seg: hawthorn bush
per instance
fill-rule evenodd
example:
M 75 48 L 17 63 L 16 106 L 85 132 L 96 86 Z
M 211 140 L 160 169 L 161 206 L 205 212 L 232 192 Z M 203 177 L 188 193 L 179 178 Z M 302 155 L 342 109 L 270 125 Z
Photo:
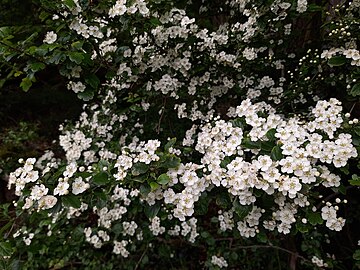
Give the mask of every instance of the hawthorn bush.
M 347 218 L 345 204 L 351 204 L 350 190 L 357 190 L 360 180 L 356 172 L 359 168 L 360 125 L 356 119 L 360 84 L 359 22 L 360 2 L 255 0 L 207 1 L 127 0 L 68 0 L 58 1 L 33 0 L 32 4 L 38 24 L 25 27 L 16 25 L 0 27 L 0 45 L 2 84 L 16 81 L 25 92 L 48 72 L 61 74 L 68 90 L 76 93 L 86 103 L 77 121 L 68 121 L 58 127 L 61 133 L 58 142 L 65 154 L 59 157 L 50 149 L 40 157 L 19 159 L 20 166 L 9 175 L 8 188 L 14 190 L 17 199 L 12 206 L 3 205 L 3 214 L 11 219 L 1 230 L 0 251 L 3 269 L 217 269 L 222 268 L 245 269 L 346 269 L 359 267 L 360 251 L 354 247 L 339 259 L 332 246 L 332 236 L 343 230 L 349 220 L 356 224 L 354 211 Z

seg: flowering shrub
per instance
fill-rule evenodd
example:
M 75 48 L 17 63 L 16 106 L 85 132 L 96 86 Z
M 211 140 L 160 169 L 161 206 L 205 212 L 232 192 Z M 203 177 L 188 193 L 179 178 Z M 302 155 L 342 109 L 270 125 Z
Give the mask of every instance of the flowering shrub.
M 360 93 L 357 81 L 359 74 L 358 28 L 360 5 L 358 1 L 333 7 L 329 4 L 320 6 L 304 1 L 235 1 L 201 3 L 188 1 L 90 1 L 65 0 L 42 3 L 40 17 L 46 29 L 34 43 L 25 47 L 26 55 L 17 55 L 9 49 L 11 37 L 3 35 L 6 40 L 2 54 L 5 59 L 15 57 L 26 60 L 17 74 L 22 76 L 21 87 L 27 91 L 36 80 L 36 73 L 54 65 L 67 80 L 66 87 L 87 102 L 78 120 L 60 126 L 59 144 L 64 151 L 64 157 L 57 157 L 50 149 L 39 158 L 21 159 L 19 168 L 9 175 L 8 187 L 14 189 L 18 199 L 14 204 L 17 215 L 1 233 L 6 233 L 1 244 L 5 265 L 27 269 L 123 269 L 179 267 L 189 268 L 185 257 L 194 252 L 193 262 L 204 268 L 215 269 L 245 265 L 246 269 L 259 269 L 273 260 L 271 256 L 249 261 L 247 249 L 269 248 L 291 254 L 291 262 L 282 261 L 277 263 L 292 269 L 301 264 L 302 269 L 333 268 L 338 262 L 316 242 L 323 237 L 317 231 L 341 231 L 346 223 L 341 210 L 347 201 L 341 197 L 348 187 L 359 185 L 359 177 L 353 173 L 350 183 L 345 177 L 356 170 L 360 137 L 358 120 L 342 109 L 350 111 Z M 288 236 L 306 234 L 317 241 L 306 244 L 300 253 L 280 246 Z M 309 37 L 321 28 L 321 43 Z M 313 27 L 304 34 L 300 26 L 310 22 Z M 322 14 L 323 28 L 312 20 Z

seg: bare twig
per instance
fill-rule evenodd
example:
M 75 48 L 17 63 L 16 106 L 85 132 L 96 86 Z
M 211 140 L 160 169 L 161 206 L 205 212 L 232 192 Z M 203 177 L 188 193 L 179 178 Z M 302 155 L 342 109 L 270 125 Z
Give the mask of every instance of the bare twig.
M 137 270 L 140 264 L 148 249 L 148 245 L 147 245 L 139 260 L 136 265 L 134 269 L 135 270 Z

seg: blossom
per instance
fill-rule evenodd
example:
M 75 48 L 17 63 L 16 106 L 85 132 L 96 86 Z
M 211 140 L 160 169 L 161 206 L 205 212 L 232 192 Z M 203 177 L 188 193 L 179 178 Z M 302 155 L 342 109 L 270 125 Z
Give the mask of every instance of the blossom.
M 57 39 L 57 34 L 52 31 L 48 32 L 47 32 L 44 40 L 42 41 L 45 43 L 51 44 L 55 42 Z
M 77 195 L 84 192 L 84 191 L 90 187 L 89 183 L 84 182 L 82 178 L 81 177 L 77 177 L 72 184 L 72 193 L 75 195 Z

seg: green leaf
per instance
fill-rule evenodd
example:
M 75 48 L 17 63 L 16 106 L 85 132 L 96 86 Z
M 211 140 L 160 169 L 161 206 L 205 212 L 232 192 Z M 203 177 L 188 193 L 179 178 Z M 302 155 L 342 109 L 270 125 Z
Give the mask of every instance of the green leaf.
M 258 141 L 254 142 L 249 139 L 250 138 L 244 138 L 242 142 L 243 147 L 249 149 L 260 149 L 261 147 L 261 141 Z
M 100 81 L 98 77 L 94 74 L 89 74 L 85 76 L 85 82 L 89 84 L 89 85 L 95 89 L 97 89 L 100 83 Z
M 357 127 L 353 127 L 355 128 L 353 129 L 355 133 L 359 136 L 360 136 L 360 126 L 355 126 Z
M 163 185 L 164 185 L 168 184 L 171 179 L 166 173 L 162 174 L 157 178 L 157 183 Z
M 171 147 L 173 147 L 176 142 L 176 138 L 174 138 L 170 139 L 166 144 L 165 143 L 164 150 L 168 152 Z
M 345 64 L 346 62 L 346 58 L 343 56 L 335 56 L 328 60 L 328 64 L 331 66 L 341 66 Z
M 271 149 L 271 153 L 270 156 L 272 160 L 277 161 L 282 159 L 283 158 L 282 151 L 281 147 L 279 145 L 275 145 L 277 146 L 274 146 L 272 150 Z
M 233 205 L 234 209 L 240 220 L 242 220 L 251 212 L 252 208 L 252 206 L 248 205 L 241 205 L 238 200 L 237 198 L 233 201 Z
M 353 186 L 360 186 L 360 177 L 358 175 L 354 174 L 353 176 L 352 174 L 352 178 L 353 179 L 349 180 L 349 183 Z
M 141 174 L 143 174 L 147 172 L 149 168 L 149 165 L 146 164 L 141 162 L 137 162 L 139 163 L 135 163 L 132 168 L 132 174 L 133 176 L 137 176 Z
M 272 150 L 274 146 L 274 142 L 270 141 L 262 141 L 261 144 L 261 149 L 267 152 L 273 151 Z
M 301 233 L 305 233 L 308 232 L 308 226 L 305 224 L 301 223 L 297 223 L 296 225 L 296 229 Z
M 8 242 L 0 242 L 0 255 L 1 257 L 5 256 L 9 256 L 11 255 L 13 251 L 12 252 L 12 247 L 10 243 Z
M 160 186 L 158 183 L 154 182 L 150 182 L 150 184 L 149 184 L 151 188 L 152 192 L 153 191 L 159 188 Z
M 49 63 L 58 64 L 61 62 L 62 62 L 66 59 L 66 55 L 63 52 L 59 51 L 54 51 L 54 52 L 50 58 L 48 59 Z
M 71 46 L 72 47 L 77 50 L 81 50 L 84 43 L 84 41 L 76 41 L 72 43 Z
M 82 60 L 83 62 L 84 57 L 83 53 L 77 52 L 70 52 L 68 55 L 70 60 L 73 62 L 75 62 L 77 64 L 81 64 Z
M 168 155 L 164 157 L 166 159 L 161 163 L 161 167 L 168 168 L 176 168 L 180 165 L 181 161 L 182 160 L 174 155 Z
M 142 184 L 140 187 L 140 194 L 143 196 L 147 196 L 151 191 L 151 189 L 148 184 Z
M 324 223 L 323 222 L 323 220 L 320 213 L 316 212 L 309 212 L 307 215 L 308 220 L 310 224 L 314 226 L 315 225 Z
M 231 201 L 229 195 L 230 194 L 226 191 L 224 192 L 220 192 L 222 193 L 217 194 L 216 199 L 216 204 L 220 207 L 224 209 L 228 209 L 231 204 Z
M 150 219 L 154 218 L 158 213 L 160 209 L 160 205 L 158 204 L 159 203 L 155 204 L 151 206 L 147 204 L 145 205 L 144 210 L 145 215 Z
M 65 206 L 70 207 L 70 206 L 74 208 L 80 208 L 81 204 L 81 202 L 78 197 L 72 194 L 68 194 L 68 195 L 62 197 L 62 201 L 64 205 Z
M 92 177 L 92 182 L 98 185 L 104 185 L 108 183 L 110 179 L 109 180 L 109 176 L 107 172 L 103 171 L 101 172 L 100 172 Z
M 257 238 L 259 242 L 264 243 L 266 243 L 268 239 L 268 238 L 265 232 L 264 231 L 260 231 L 256 236 L 256 238 Z
M 84 101 L 88 101 L 92 99 L 94 96 L 94 90 L 88 88 L 83 91 L 84 92 L 79 92 L 77 95 L 78 98 Z
M 244 128 L 245 124 L 244 120 L 241 118 L 235 118 L 237 119 L 230 120 L 230 124 L 231 123 L 233 127 L 238 127 L 242 129 Z
M 20 87 L 21 87 L 23 91 L 27 92 L 30 88 L 32 85 L 32 80 L 30 78 L 26 77 L 24 79 L 23 77 L 21 84 L 20 82 Z
M 161 23 L 159 19 L 154 17 L 153 16 L 150 20 L 150 22 L 153 26 L 157 26 L 162 24 Z
M 359 261 L 360 259 L 360 249 L 358 249 L 354 252 L 353 257 L 353 259 Z
M 270 141 L 272 141 L 276 139 L 275 135 L 276 131 L 276 129 L 274 128 L 270 129 L 265 135 Z
M 71 9 L 75 7 L 76 7 L 76 5 L 73 0 L 63 0 L 63 3 Z
M 29 66 L 32 71 L 36 72 L 40 70 L 42 70 L 46 67 L 44 63 L 38 62 L 34 62 L 36 63 L 31 63 Z
M 349 94 L 353 96 L 359 96 L 360 94 L 360 83 L 358 83 L 354 85 L 350 91 Z

